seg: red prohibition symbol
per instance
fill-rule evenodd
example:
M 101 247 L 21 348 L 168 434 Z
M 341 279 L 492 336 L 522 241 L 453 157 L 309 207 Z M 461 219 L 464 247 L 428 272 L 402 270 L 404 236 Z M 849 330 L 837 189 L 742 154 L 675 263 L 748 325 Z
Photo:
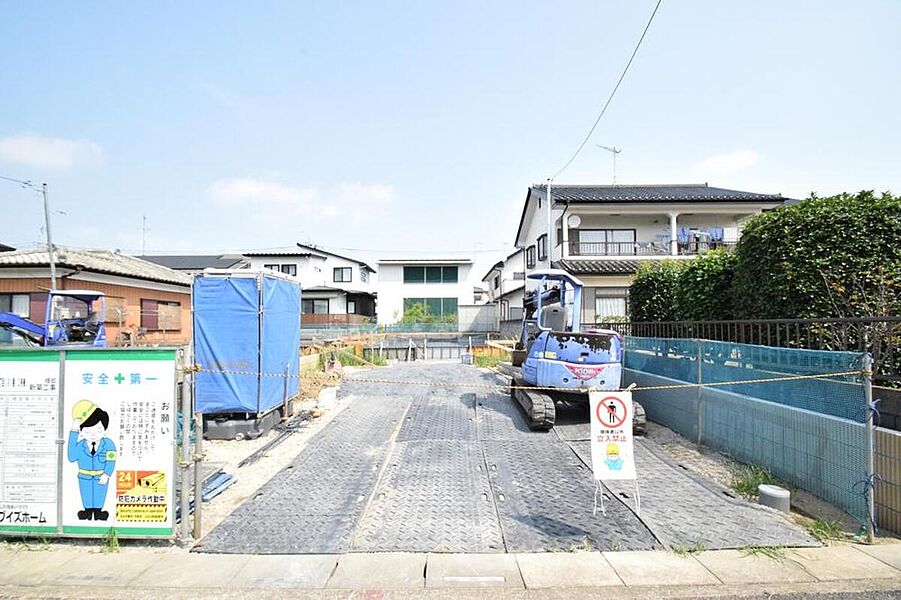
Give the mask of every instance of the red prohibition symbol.
M 613 429 L 621 427 L 628 417 L 625 403 L 618 397 L 611 396 L 605 398 L 597 404 L 596 411 L 596 416 L 602 427 Z

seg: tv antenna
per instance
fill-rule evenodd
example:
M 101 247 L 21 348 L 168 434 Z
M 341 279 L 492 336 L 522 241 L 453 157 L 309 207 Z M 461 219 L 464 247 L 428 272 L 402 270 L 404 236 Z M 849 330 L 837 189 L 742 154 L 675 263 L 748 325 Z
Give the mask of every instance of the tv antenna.
M 142 218 L 142 232 L 141 253 L 142 257 L 146 255 L 146 244 L 147 234 L 149 231 L 148 223 L 148 219 L 145 214 Z
M 613 185 L 616 186 L 616 164 L 617 156 L 622 150 L 621 148 L 609 147 L 604 145 L 596 144 L 597 147 L 612 153 L 613 161 Z

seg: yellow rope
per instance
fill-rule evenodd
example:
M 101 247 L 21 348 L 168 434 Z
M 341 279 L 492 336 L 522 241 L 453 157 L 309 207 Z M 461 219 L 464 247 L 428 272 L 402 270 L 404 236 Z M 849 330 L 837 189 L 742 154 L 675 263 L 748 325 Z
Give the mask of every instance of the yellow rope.
M 762 383 L 811 380 L 853 375 L 864 376 L 870 374 L 862 371 L 847 371 L 842 372 L 808 375 L 796 375 L 781 377 L 721 382 L 695 383 L 689 383 L 610 389 L 604 389 L 604 391 L 643 391 L 684 389 Z M 396 380 L 377 378 L 349 378 L 349 382 L 394 385 L 413 385 L 435 387 L 460 387 L 470 389 L 487 389 L 494 390 L 500 388 L 541 391 L 561 391 L 560 387 L 517 385 L 501 385 L 436 381 Z M 246 371 L 206 369 L 197 365 L 196 370 L 200 372 L 237 375 L 274 377 L 279 378 L 302 378 L 314 380 L 326 380 L 331 379 L 328 374 L 318 373 L 309 373 L 305 375 L 288 375 L 281 373 L 262 373 Z M 490 369 L 496 374 L 512 379 L 510 376 L 493 369 Z M 836 382 L 853 385 L 862 385 L 849 382 Z M 568 388 L 575 392 L 581 388 Z

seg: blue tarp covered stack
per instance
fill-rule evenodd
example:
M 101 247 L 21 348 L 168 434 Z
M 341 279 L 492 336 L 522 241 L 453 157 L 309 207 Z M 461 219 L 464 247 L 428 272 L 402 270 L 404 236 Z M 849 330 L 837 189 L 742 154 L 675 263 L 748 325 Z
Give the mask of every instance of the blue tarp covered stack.
M 292 277 L 268 271 L 233 270 L 229 271 L 205 271 L 195 277 L 193 290 L 194 344 L 195 361 L 202 369 L 196 374 L 195 393 L 196 410 L 206 415 L 244 415 L 248 418 L 255 418 L 280 408 L 285 402 L 287 371 L 287 397 L 295 397 L 299 391 L 299 364 L 301 293 L 300 283 Z

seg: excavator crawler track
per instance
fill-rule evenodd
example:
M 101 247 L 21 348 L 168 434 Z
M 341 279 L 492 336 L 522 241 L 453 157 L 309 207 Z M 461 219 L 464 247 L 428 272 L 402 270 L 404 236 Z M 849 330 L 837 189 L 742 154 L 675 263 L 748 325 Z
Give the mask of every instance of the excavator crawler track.
M 547 394 L 533 390 L 517 389 L 527 384 L 520 378 L 514 377 L 511 395 L 520 405 L 523 409 L 527 418 L 530 429 L 535 430 L 549 430 L 553 428 L 555 422 L 556 410 L 553 399 Z
M 646 427 L 647 421 L 644 407 L 636 401 L 633 401 L 633 436 L 644 436 L 646 432 Z

